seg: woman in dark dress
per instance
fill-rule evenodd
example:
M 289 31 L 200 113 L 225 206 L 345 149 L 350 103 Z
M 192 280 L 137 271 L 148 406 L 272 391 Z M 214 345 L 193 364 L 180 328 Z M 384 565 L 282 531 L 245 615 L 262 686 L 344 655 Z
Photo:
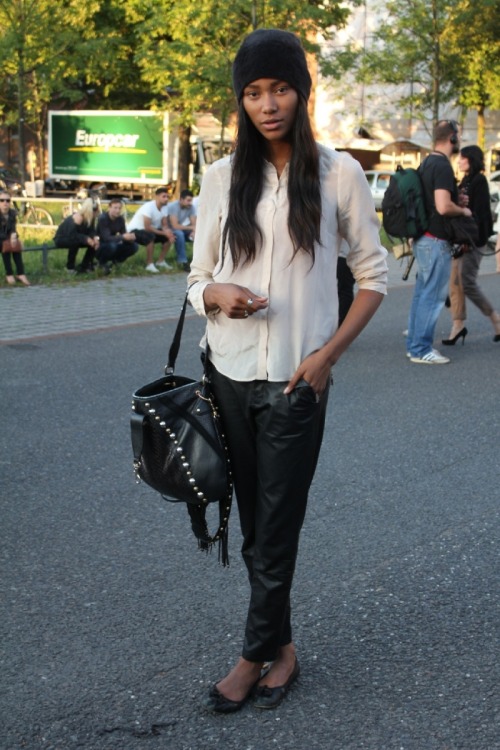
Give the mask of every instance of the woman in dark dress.
M 450 307 L 453 322 L 449 338 L 441 340 L 444 345 L 454 345 L 460 338 L 463 344 L 468 331 L 465 325 L 466 315 L 466 297 L 475 304 L 485 316 L 490 317 L 494 330 L 493 341 L 500 342 L 500 316 L 479 287 L 477 279 L 483 252 L 489 237 L 493 231 L 493 225 L 490 204 L 490 197 L 487 179 L 483 173 L 485 167 L 483 151 L 477 145 L 465 146 L 460 150 L 459 167 L 464 176 L 459 186 L 460 192 L 468 197 L 468 205 L 478 226 L 479 234 L 478 246 L 469 248 L 461 257 L 453 259 L 449 285 Z

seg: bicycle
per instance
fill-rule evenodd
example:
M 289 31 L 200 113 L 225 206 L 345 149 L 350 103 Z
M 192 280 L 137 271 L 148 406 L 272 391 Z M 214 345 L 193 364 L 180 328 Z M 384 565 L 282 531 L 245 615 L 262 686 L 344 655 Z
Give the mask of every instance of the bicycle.
M 28 200 L 20 202 L 19 206 L 14 199 L 13 206 L 17 212 L 17 218 L 20 224 L 40 226 L 51 226 L 55 223 L 52 216 L 47 210 L 32 203 Z

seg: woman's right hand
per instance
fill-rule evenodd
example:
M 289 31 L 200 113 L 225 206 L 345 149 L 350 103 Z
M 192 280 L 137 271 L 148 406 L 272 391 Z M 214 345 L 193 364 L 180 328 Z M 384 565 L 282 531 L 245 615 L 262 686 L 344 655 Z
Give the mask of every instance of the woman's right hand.
M 204 291 L 204 301 L 206 313 L 218 309 L 219 309 L 230 318 L 234 318 L 239 319 L 248 317 L 259 310 L 267 308 L 268 304 L 268 299 L 257 294 L 245 287 L 230 283 L 214 283 L 208 285 Z

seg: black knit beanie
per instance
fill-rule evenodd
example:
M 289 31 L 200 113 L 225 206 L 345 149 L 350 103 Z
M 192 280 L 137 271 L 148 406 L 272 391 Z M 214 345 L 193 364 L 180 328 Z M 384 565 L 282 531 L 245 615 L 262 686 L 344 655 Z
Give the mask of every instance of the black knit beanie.
M 293 33 L 276 29 L 257 29 L 246 37 L 240 47 L 233 63 L 233 86 L 239 103 L 243 95 L 244 88 L 250 83 L 261 78 L 270 78 L 282 80 L 290 85 L 307 100 L 310 94 L 311 86 L 311 79 L 307 66 L 304 50 L 299 40 Z

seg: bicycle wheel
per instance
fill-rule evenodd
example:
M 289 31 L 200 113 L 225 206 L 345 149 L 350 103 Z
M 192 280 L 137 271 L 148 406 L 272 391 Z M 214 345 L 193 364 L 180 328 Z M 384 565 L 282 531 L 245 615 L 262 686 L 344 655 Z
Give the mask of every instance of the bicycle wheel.
M 53 219 L 50 213 L 45 209 L 34 206 L 30 206 L 30 207 L 26 212 L 24 219 L 25 222 L 37 225 L 47 225 L 45 226 L 53 225 Z

